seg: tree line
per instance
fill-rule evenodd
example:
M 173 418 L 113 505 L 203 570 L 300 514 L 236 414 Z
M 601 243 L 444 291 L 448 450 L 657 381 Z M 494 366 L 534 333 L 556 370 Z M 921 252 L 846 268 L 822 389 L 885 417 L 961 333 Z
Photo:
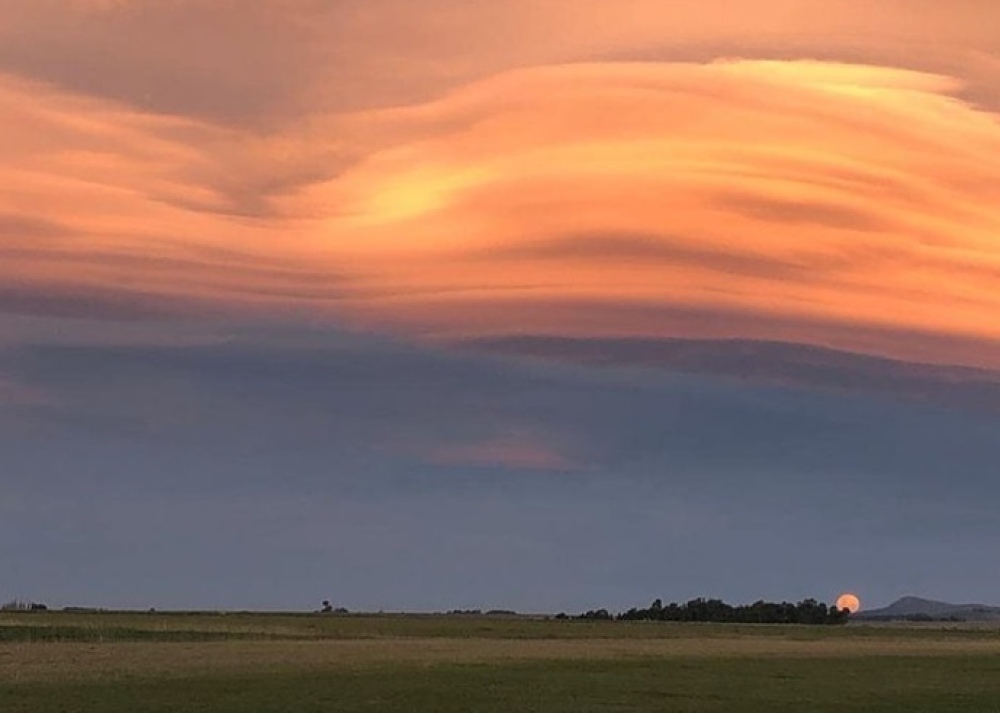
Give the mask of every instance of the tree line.
M 0 612 L 10 613 L 13 612 L 40 612 L 49 610 L 46 604 L 35 602 L 29 602 L 15 599 L 0 604 Z
M 605 609 L 591 610 L 575 616 L 563 614 L 557 615 L 556 619 L 571 619 L 589 621 L 651 621 L 768 624 L 840 625 L 847 623 L 850 613 L 847 609 L 839 609 L 810 598 L 797 603 L 757 601 L 751 604 L 734 606 L 717 599 L 696 598 L 684 603 L 671 603 L 666 605 L 658 598 L 648 608 L 632 608 L 615 616 Z

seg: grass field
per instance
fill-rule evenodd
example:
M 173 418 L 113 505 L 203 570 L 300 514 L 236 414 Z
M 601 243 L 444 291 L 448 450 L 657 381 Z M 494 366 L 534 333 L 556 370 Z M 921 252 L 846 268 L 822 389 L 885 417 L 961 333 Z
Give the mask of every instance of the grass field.
M 560 622 L 526 618 L 227 614 L 44 613 L 0 616 L 0 709 L 3 713 L 98 711 L 259 711 L 263 712 L 358 711 L 539 711 L 716 711 L 720 712 L 941 711 L 1000 713 L 1000 630 L 920 627 L 799 627 Z

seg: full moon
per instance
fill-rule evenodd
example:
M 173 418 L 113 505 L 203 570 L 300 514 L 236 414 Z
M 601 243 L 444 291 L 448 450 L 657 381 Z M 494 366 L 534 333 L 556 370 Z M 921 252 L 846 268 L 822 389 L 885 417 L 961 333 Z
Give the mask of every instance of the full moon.
M 855 594 L 849 593 L 843 593 L 837 598 L 835 606 L 839 609 L 846 609 L 853 613 L 857 612 L 861 606 L 860 599 Z

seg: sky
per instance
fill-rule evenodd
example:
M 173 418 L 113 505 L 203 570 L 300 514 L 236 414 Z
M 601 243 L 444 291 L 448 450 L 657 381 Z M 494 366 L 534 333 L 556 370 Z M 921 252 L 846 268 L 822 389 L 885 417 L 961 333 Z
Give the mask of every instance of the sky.
M 0 596 L 71 606 L 311 610 L 325 600 L 355 610 L 511 609 L 549 613 L 713 596 L 736 602 L 834 598 L 848 590 L 873 607 L 905 595 L 1000 604 L 1000 574 L 988 566 L 1000 546 L 1000 437 L 1000 6 L 993 0 L 482 0 L 0 0 Z

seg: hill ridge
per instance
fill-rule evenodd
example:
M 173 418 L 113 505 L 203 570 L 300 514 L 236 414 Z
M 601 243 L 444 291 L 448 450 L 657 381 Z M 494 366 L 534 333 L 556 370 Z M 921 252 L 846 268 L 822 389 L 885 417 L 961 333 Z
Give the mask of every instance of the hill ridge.
M 860 612 L 852 617 L 861 620 L 949 620 L 972 621 L 1000 621 L 1000 607 L 976 603 L 957 604 L 919 597 L 914 595 L 905 595 L 885 607 Z

